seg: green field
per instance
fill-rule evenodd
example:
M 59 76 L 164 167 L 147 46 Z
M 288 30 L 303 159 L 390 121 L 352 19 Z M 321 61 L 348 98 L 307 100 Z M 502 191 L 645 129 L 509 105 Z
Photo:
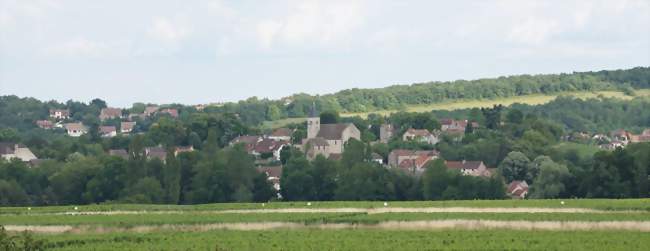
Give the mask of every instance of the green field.
M 517 96 L 494 99 L 476 100 L 457 100 L 432 104 L 407 106 L 403 111 L 412 112 L 427 112 L 433 110 L 453 110 L 471 108 L 491 107 L 500 104 L 506 106 L 516 103 L 535 105 L 547 103 L 562 95 L 567 96 L 572 96 L 583 99 L 603 97 L 610 98 L 631 99 L 635 97 L 646 97 L 650 96 L 650 89 L 636 90 L 634 96 L 627 95 L 620 91 L 575 92 L 569 92 L 549 95 L 539 94 Z M 274 121 L 265 121 L 261 128 L 265 129 L 282 127 L 294 123 L 300 123 L 305 121 L 305 118 L 288 118 Z M 397 110 L 382 110 L 378 111 L 357 113 L 341 113 L 341 116 L 345 117 L 360 116 L 365 118 L 369 114 L 373 113 L 377 114 L 386 115 L 399 111 Z
M 44 240 L 48 250 L 486 250 L 647 250 L 650 246 L 650 199 L 558 199 L 554 200 L 482 200 L 389 202 L 385 205 L 383 201 L 343 202 L 287 202 L 257 203 L 231 203 L 196 205 L 110 205 L 35 207 L 0 207 L 0 224 L 6 227 L 12 234 L 24 230 L 34 231 L 36 239 Z
M 47 245 L 54 250 L 255 250 L 456 250 L 589 250 L 646 250 L 650 245 L 650 240 L 647 233 L 620 231 L 603 231 L 583 232 L 561 231 L 521 231 L 517 232 L 500 230 L 440 231 L 402 231 L 380 230 L 297 230 L 286 229 L 273 231 L 212 231 L 199 233 L 189 232 L 167 232 L 126 234 L 122 233 L 100 234 L 46 236 L 49 240 Z

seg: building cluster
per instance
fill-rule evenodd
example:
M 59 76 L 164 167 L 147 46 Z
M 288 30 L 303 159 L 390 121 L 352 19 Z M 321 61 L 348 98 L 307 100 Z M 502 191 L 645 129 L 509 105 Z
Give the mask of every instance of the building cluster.
M 133 113 L 125 115 L 121 108 L 102 108 L 98 117 L 102 124 L 98 128 L 99 136 L 108 138 L 116 136 L 119 134 L 129 134 L 133 132 L 136 126 L 136 119 L 144 119 L 159 114 L 165 114 L 177 119 L 179 115 L 177 109 L 167 108 L 161 109 L 157 106 L 147 106 L 143 113 Z M 72 137 L 79 137 L 89 132 L 88 126 L 78 121 L 73 121 L 69 109 L 50 109 L 48 119 L 34 121 L 36 125 L 43 129 L 63 128 L 67 134 Z M 106 124 L 107 120 L 120 119 L 119 126 Z
M 620 147 L 622 148 L 632 143 L 637 143 L 650 142 L 650 129 L 646 129 L 642 131 L 642 133 L 637 135 L 623 129 L 619 129 L 611 132 L 609 135 L 600 134 L 596 134 L 591 138 L 600 143 L 598 148 L 609 150 L 613 150 Z

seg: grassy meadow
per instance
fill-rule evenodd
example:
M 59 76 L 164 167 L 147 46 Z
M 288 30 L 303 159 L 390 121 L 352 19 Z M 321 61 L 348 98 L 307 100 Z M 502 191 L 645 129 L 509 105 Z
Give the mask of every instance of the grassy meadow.
M 34 231 L 35 239 L 44 240 L 47 250 L 486 250 L 647 250 L 650 245 L 650 199 L 557 199 L 553 200 L 488 200 L 392 202 L 374 201 L 348 202 L 286 202 L 256 203 L 227 203 L 196 205 L 151 205 L 109 204 L 78 206 L 24 207 L 0 207 L 0 222 L 12 235 L 24 230 Z

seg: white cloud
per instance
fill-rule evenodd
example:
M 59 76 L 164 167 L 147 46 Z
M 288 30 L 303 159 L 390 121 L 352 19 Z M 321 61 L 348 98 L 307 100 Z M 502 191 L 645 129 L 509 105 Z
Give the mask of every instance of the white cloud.
M 147 33 L 152 37 L 157 40 L 166 43 L 175 44 L 187 38 L 190 33 L 189 27 L 181 21 L 177 19 L 173 20 L 169 18 L 161 17 L 155 17 L 152 21 Z
M 100 42 L 91 41 L 83 37 L 77 37 L 61 44 L 53 46 L 46 48 L 46 53 L 47 53 L 59 56 L 86 57 L 102 57 L 110 54 L 110 47 L 106 43 Z
M 342 1 L 334 0 L 332 1 L 300 1 L 288 3 L 286 12 L 271 18 L 264 19 L 257 22 L 257 36 L 260 46 L 267 49 L 275 45 L 280 45 L 306 47 L 329 47 L 337 45 L 344 45 L 353 32 L 361 28 L 365 21 L 365 1 Z

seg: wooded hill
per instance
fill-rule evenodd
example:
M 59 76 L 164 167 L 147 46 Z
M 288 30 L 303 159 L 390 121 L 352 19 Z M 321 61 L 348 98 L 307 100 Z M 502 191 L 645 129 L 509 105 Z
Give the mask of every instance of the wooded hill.
M 650 67 L 637 67 L 632 69 L 620 70 L 609 70 L 593 72 L 578 72 L 567 74 L 522 75 L 472 80 L 460 80 L 448 82 L 436 82 L 418 83 L 410 85 L 396 85 L 383 88 L 369 89 L 353 89 L 343 90 L 333 94 L 321 95 L 296 94 L 279 100 L 259 99 L 255 97 L 235 103 L 228 103 L 221 106 L 208 108 L 239 114 L 245 123 L 258 124 L 265 120 L 274 120 L 293 117 L 305 117 L 314 102 L 320 111 L 330 110 L 340 112 L 364 112 L 391 109 L 400 109 L 410 105 L 418 105 L 452 101 L 462 99 L 490 99 L 535 94 L 550 94 L 566 92 L 585 91 L 617 90 L 632 94 L 634 89 L 650 88 Z

